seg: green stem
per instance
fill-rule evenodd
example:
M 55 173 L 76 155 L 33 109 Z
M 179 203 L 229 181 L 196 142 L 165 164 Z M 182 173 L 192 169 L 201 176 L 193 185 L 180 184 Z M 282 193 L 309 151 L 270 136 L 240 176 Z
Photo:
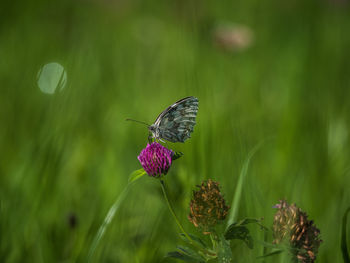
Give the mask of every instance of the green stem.
M 160 180 L 162 188 L 163 194 L 167 203 L 168 207 L 176 222 L 182 232 L 191 243 L 193 243 L 193 242 L 192 238 L 188 235 L 179 221 L 170 203 L 167 195 L 167 191 L 166 190 L 164 181 L 161 178 Z
M 165 183 L 161 178 L 160 180 L 161 184 L 163 193 L 164 196 L 169 209 L 175 220 L 178 226 L 182 232 L 192 245 L 206 255 L 212 258 L 214 258 L 212 257 L 217 255 L 212 251 L 199 247 L 193 240 L 190 236 L 184 229 L 177 217 L 169 201 L 165 185 Z
M 212 244 L 214 252 L 215 251 L 217 251 L 218 242 L 217 239 L 218 239 L 216 234 L 213 230 L 212 232 L 211 230 L 210 237 Z

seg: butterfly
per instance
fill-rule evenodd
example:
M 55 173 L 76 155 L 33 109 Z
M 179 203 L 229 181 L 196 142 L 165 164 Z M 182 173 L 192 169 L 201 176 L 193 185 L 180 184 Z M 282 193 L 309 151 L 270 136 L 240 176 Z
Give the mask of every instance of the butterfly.
M 190 96 L 177 101 L 161 112 L 152 125 L 147 124 L 149 132 L 152 134 L 152 138 L 161 141 L 166 140 L 174 143 L 179 142 L 185 142 L 190 136 L 196 123 L 196 119 L 198 108 L 198 99 L 192 96 Z M 136 121 L 131 119 L 126 119 L 129 120 Z

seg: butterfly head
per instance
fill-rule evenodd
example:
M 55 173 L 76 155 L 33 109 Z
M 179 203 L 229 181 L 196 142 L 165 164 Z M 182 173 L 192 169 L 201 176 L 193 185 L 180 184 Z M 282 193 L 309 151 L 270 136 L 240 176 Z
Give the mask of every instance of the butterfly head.
M 148 130 L 154 134 L 155 134 L 156 130 L 156 126 L 153 124 L 149 126 L 148 125 Z
M 157 135 L 157 128 L 155 124 L 151 124 L 153 125 L 149 125 L 148 128 L 149 132 L 151 132 L 154 138 L 155 138 L 159 137 Z
M 150 133 L 149 138 L 148 136 L 149 141 L 152 141 L 153 137 L 157 142 L 159 140 L 160 142 L 164 142 L 164 140 L 162 140 L 159 134 L 159 126 L 158 128 L 156 124 L 155 124 L 151 124 L 153 125 L 148 126 L 148 129 Z

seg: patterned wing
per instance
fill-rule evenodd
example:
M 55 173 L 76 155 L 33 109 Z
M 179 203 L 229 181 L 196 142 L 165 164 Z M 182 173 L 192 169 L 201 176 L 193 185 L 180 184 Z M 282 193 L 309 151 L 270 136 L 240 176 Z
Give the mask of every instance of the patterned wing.
M 196 117 L 198 109 L 198 98 L 192 97 L 187 97 L 176 102 L 161 113 L 157 118 L 154 124 L 157 129 L 157 134 L 159 138 L 164 139 L 171 142 L 183 142 L 187 139 L 190 138 L 190 134 L 193 132 L 193 128 L 196 123 Z

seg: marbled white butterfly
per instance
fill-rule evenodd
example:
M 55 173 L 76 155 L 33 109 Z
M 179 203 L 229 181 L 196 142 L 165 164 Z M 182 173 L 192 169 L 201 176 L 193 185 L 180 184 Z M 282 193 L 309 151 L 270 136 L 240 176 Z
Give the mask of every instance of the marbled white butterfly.
M 191 133 L 193 132 L 193 128 L 196 123 L 196 117 L 198 109 L 198 99 L 192 96 L 181 99 L 176 102 L 159 114 L 154 123 L 155 124 L 149 125 L 147 124 L 149 130 L 152 134 L 153 138 L 157 140 L 163 141 L 162 139 L 172 142 L 184 142 L 189 138 Z

